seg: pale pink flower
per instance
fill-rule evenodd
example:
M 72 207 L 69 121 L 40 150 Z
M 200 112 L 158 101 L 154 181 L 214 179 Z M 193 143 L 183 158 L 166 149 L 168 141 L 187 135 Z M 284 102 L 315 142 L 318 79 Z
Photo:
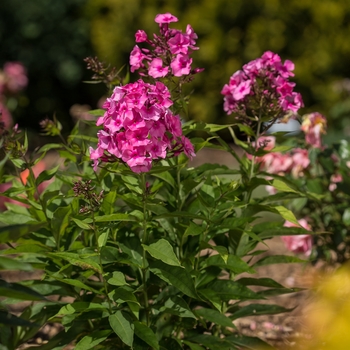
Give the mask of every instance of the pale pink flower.
M 281 239 L 285 242 L 286 248 L 294 253 L 301 253 L 308 257 L 311 255 L 313 242 L 311 235 L 295 235 L 291 236 L 282 236 Z M 308 223 L 306 219 L 301 219 L 297 221 L 300 225 L 300 226 L 309 231 L 313 230 Z M 285 227 L 297 227 L 299 226 L 288 221 L 287 220 L 284 224 Z
M 339 183 L 343 181 L 343 178 L 341 174 L 333 174 L 330 179 L 329 191 L 333 192 L 337 187 L 337 183 Z
M 310 161 L 308 153 L 309 152 L 305 149 L 297 148 L 292 151 L 291 157 L 293 161 L 293 163 L 291 167 L 291 171 L 292 175 L 296 178 L 302 176 L 303 176 L 303 171 L 310 165 Z
M 27 73 L 25 68 L 21 63 L 17 62 L 7 62 L 4 66 L 4 72 L 6 79 L 6 89 L 12 93 L 17 93 L 22 90 L 27 86 L 28 82 Z
M 305 139 L 308 144 L 315 148 L 322 148 L 322 139 L 321 141 L 322 134 L 326 133 L 327 122 L 325 117 L 316 111 L 315 113 L 308 114 L 303 116 L 303 121 L 301 126 L 301 130 L 305 133 Z
M 5 129 L 8 130 L 12 127 L 13 123 L 13 119 L 11 114 L 5 105 L 0 98 L 0 122 L 3 122 L 4 124 Z

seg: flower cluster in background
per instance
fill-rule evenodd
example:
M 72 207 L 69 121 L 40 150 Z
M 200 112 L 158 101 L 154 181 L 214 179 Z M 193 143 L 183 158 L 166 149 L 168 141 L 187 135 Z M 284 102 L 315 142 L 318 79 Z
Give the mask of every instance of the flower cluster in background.
M 267 50 L 261 57 L 254 60 L 243 66 L 243 69 L 236 72 L 230 78 L 229 83 L 224 86 L 221 92 L 224 96 L 224 110 L 229 114 L 234 113 L 236 119 L 242 118 L 246 120 L 247 115 L 253 118 L 262 117 L 276 118 L 281 117 L 281 112 L 292 112 L 296 113 L 303 105 L 302 96 L 298 93 L 293 91 L 295 83 L 289 81 L 289 77 L 293 76 L 294 64 L 288 60 L 282 63 L 280 56 Z M 263 105 L 265 109 L 261 116 L 262 108 Z
M 90 148 L 90 155 L 96 169 L 99 162 L 114 162 L 120 160 L 129 166 L 132 171 L 137 173 L 150 171 L 153 162 L 173 155 L 177 155 L 183 152 L 191 158 L 195 155 L 193 145 L 182 133 L 181 121 L 179 115 L 174 115 L 169 108 L 172 104 L 170 92 L 166 86 L 160 82 L 153 84 L 145 83 L 142 79 L 132 83 L 116 87 L 111 97 L 107 99 L 103 107 L 107 110 L 105 114 L 97 120 L 97 125 L 103 125 L 103 130 L 98 131 L 98 142 L 96 150 Z
M 303 254 L 308 257 L 311 255 L 312 251 L 313 244 L 313 240 L 311 235 L 294 235 L 292 236 L 283 236 L 281 237 L 286 246 L 286 248 L 292 252 L 297 254 L 299 253 Z M 300 226 L 309 231 L 313 230 L 304 217 L 303 219 L 297 220 Z M 287 221 L 284 224 L 285 227 L 298 227 L 297 225 Z
M 3 70 L 0 70 L 0 120 L 3 124 L 3 126 L 6 130 L 10 129 L 13 124 L 12 116 L 6 105 L 6 101 L 8 96 L 12 96 L 17 94 L 21 91 L 27 86 L 28 82 L 27 74 L 25 67 L 21 63 L 17 62 L 8 62 L 4 64 Z
M 143 76 L 147 75 L 156 79 L 172 75 L 176 77 L 186 76 L 200 72 L 201 69 L 191 70 L 192 59 L 190 56 L 193 50 L 197 50 L 196 43 L 197 36 L 192 27 L 188 24 L 184 34 L 181 30 L 169 28 L 169 23 L 178 22 L 177 18 L 169 13 L 164 14 L 158 14 L 154 21 L 159 24 L 160 34 L 154 34 L 153 39 L 149 39 L 144 30 L 138 30 L 135 35 L 136 42 L 141 43 L 145 42 L 151 46 L 151 50 L 145 48 L 141 48 L 136 44 L 130 55 L 130 59 L 131 73 L 139 69 L 139 74 Z

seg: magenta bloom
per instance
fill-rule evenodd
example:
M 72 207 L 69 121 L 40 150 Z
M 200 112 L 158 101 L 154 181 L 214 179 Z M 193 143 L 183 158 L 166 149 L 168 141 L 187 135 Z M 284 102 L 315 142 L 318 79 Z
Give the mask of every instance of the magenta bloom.
M 165 158 L 184 153 L 190 158 L 195 157 L 193 146 L 188 138 L 182 135 L 181 122 L 179 116 L 173 114 L 169 108 L 172 104 L 169 91 L 165 85 L 159 82 L 154 85 L 138 80 L 137 82 L 115 87 L 112 96 L 106 100 L 103 106 L 106 110 L 103 116 L 98 119 L 97 124 L 104 127 L 98 133 L 98 143 L 96 149 L 90 148 L 90 157 L 94 162 L 94 169 L 101 162 L 112 162 L 121 161 L 136 173 L 147 172 L 151 169 L 154 162 Z
M 149 65 L 148 73 L 151 77 L 156 78 L 163 77 L 167 75 L 169 70 L 169 67 L 163 67 L 163 63 L 161 58 L 156 58 L 152 60 Z
M 300 94 L 293 91 L 295 84 L 289 81 L 289 77 L 294 75 L 292 72 L 294 68 L 293 62 L 287 60 L 283 63 L 278 55 L 267 50 L 262 56 L 244 65 L 242 69 L 233 74 L 230 79 L 228 84 L 224 86 L 221 92 L 224 96 L 224 110 L 229 114 L 234 113 L 241 116 L 256 110 L 256 101 L 263 101 L 263 108 L 266 108 L 263 112 L 264 117 L 270 115 L 275 118 L 276 116 L 285 112 L 297 112 L 299 108 L 303 107 L 302 99 Z
M 313 244 L 311 235 L 296 235 L 294 236 L 282 236 L 281 238 L 284 242 L 286 246 L 286 248 L 294 253 L 301 253 L 308 257 L 309 256 L 311 255 L 312 249 L 312 244 Z M 306 230 L 310 231 L 312 230 L 306 219 L 300 219 L 298 221 L 301 227 L 305 228 Z M 286 221 L 284 225 L 286 227 L 298 227 L 298 226 L 290 222 Z
M 148 38 L 146 33 L 142 30 L 138 30 L 135 35 L 135 39 L 137 43 L 146 42 L 152 49 L 141 48 L 136 45 L 131 52 L 129 61 L 132 73 L 139 69 L 139 74 L 143 76 L 149 76 L 155 79 L 161 78 L 172 75 L 177 77 L 186 76 L 199 73 L 202 69 L 191 70 L 192 60 L 190 57 L 192 51 L 199 49 L 195 45 L 198 37 L 191 26 L 187 24 L 186 32 L 176 29 L 169 28 L 169 23 L 179 21 L 176 17 L 169 13 L 164 14 L 158 14 L 155 18 L 155 22 L 159 24 L 160 35 L 154 34 L 152 40 Z
M 169 13 L 164 13 L 166 14 L 157 14 L 155 18 L 155 22 L 160 24 L 165 23 L 177 22 L 179 20 L 176 17 Z

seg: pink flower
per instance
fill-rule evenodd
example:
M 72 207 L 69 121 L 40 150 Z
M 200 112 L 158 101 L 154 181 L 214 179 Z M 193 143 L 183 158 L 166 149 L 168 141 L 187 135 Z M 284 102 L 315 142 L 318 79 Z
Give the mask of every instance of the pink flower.
M 143 60 L 144 60 L 146 56 L 145 56 L 137 45 L 135 45 L 130 55 L 129 63 L 130 63 L 131 68 L 131 72 L 133 72 L 141 67 L 144 67 Z
M 295 178 L 299 177 L 303 175 L 303 170 L 305 169 L 310 165 L 310 161 L 308 153 L 309 152 L 305 149 L 297 148 L 293 150 L 291 155 L 293 162 L 291 169 L 291 173 Z
M 13 123 L 13 119 L 11 114 L 3 102 L 0 99 L 0 122 L 3 122 L 4 124 L 5 129 L 8 130 L 12 127 Z M 0 132 L 1 134 L 1 130 L 0 128 Z
M 284 242 L 286 246 L 286 248 L 294 253 L 301 253 L 308 257 L 309 256 L 311 255 L 312 249 L 312 243 L 313 245 L 312 236 L 310 235 L 297 235 L 293 236 L 282 236 L 281 238 Z M 311 227 L 305 219 L 298 220 L 300 226 L 309 231 L 312 231 Z M 298 227 L 297 225 L 290 222 L 286 221 L 284 225 L 286 227 Z
M 162 67 L 163 63 L 161 58 L 156 58 L 152 60 L 149 65 L 148 73 L 151 77 L 156 78 L 163 77 L 167 75 L 169 70 L 169 67 Z
M 152 40 L 147 38 L 147 34 L 142 30 L 138 30 L 135 35 L 136 42 L 145 42 L 151 46 L 151 49 L 141 48 L 135 46 L 130 55 L 130 60 L 131 72 L 138 70 L 140 75 L 144 76 L 148 75 L 155 79 L 161 78 L 172 74 L 178 78 L 184 75 L 197 74 L 204 69 L 199 69 L 191 70 L 192 59 L 189 58 L 193 50 L 197 50 L 196 43 L 197 35 L 191 26 L 187 25 L 185 34 L 181 30 L 169 28 L 169 23 L 179 21 L 176 17 L 169 13 L 164 14 L 158 14 L 154 20 L 158 23 L 160 28 L 160 35 L 154 34 Z
M 178 54 L 175 58 L 171 63 L 170 65 L 174 76 L 179 77 L 183 75 L 188 75 L 190 72 L 192 62 L 192 58 L 191 60 L 188 55 Z
M 25 68 L 21 63 L 17 62 L 9 62 L 4 65 L 4 73 L 7 81 L 6 82 L 6 88 L 12 93 L 17 93 L 22 90 L 27 86 L 28 82 L 27 73 Z
M 194 154 L 193 146 L 187 138 L 182 135 L 181 122 L 179 116 L 173 114 L 169 108 L 172 104 L 169 91 L 165 85 L 159 82 L 154 85 L 139 80 L 134 83 L 130 83 L 124 86 L 119 86 L 114 89 L 112 96 L 107 99 L 104 105 L 106 109 L 104 116 L 97 121 L 97 125 L 102 125 L 103 129 L 98 132 L 98 143 L 96 149 L 90 148 L 90 156 L 94 163 L 95 170 L 100 162 L 113 162 L 120 161 L 125 163 L 132 171 L 137 173 L 150 171 L 154 161 L 166 158 L 166 156 L 173 156 L 183 152 L 191 158 Z
M 236 113 L 237 117 L 246 115 L 256 110 L 256 101 L 265 101 L 265 105 L 261 107 L 268 106 L 263 113 L 265 118 L 269 113 L 274 118 L 283 112 L 297 112 L 303 105 L 302 99 L 300 94 L 292 91 L 296 84 L 288 81 L 289 77 L 293 75 L 294 65 L 291 61 L 287 60 L 283 63 L 278 55 L 267 50 L 262 56 L 244 65 L 242 69 L 233 74 L 230 79 L 228 84 L 224 86 L 221 92 L 224 96 L 224 110 L 229 114 Z M 252 116 L 256 119 L 256 114 Z
M 251 90 L 251 80 L 248 79 L 248 80 L 242 82 L 234 89 L 233 94 L 233 98 L 237 101 L 243 99 L 247 94 L 248 96 Z
M 339 183 L 343 181 L 343 178 L 341 174 L 333 174 L 330 179 L 329 191 L 333 192 L 337 187 L 337 183 Z
M 176 17 L 169 13 L 164 13 L 166 14 L 157 14 L 155 18 L 155 22 L 160 24 L 165 23 L 177 22 L 179 20 Z
M 138 30 L 135 34 L 135 41 L 139 43 L 147 41 L 147 36 L 146 32 L 142 30 Z

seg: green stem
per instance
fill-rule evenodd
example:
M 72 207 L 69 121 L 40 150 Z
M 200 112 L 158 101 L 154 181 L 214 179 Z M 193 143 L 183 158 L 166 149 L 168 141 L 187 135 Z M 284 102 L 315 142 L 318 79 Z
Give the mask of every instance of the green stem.
M 147 201 L 147 197 L 148 191 L 146 182 L 145 173 L 141 173 L 140 179 L 142 191 L 143 212 L 142 235 L 142 240 L 141 238 L 143 244 L 147 244 L 148 238 L 147 226 L 148 218 Z M 147 284 L 147 270 L 148 266 L 147 265 L 146 251 L 147 250 L 143 249 L 143 257 L 142 276 L 143 290 L 144 302 L 146 317 L 146 322 L 147 326 L 150 326 L 149 303 L 148 299 Z
M 99 235 L 95 220 L 95 216 L 93 210 L 92 210 L 93 230 L 95 237 L 96 245 L 98 253 L 99 259 L 99 263 L 101 270 L 100 277 L 100 281 L 103 283 L 104 287 L 105 295 L 107 299 L 109 307 L 109 313 L 112 314 L 112 306 L 108 293 L 108 288 L 107 283 L 105 279 L 105 275 L 102 262 L 101 254 L 101 250 L 98 241 Z M 90 207 L 93 208 L 93 204 L 90 199 Z

